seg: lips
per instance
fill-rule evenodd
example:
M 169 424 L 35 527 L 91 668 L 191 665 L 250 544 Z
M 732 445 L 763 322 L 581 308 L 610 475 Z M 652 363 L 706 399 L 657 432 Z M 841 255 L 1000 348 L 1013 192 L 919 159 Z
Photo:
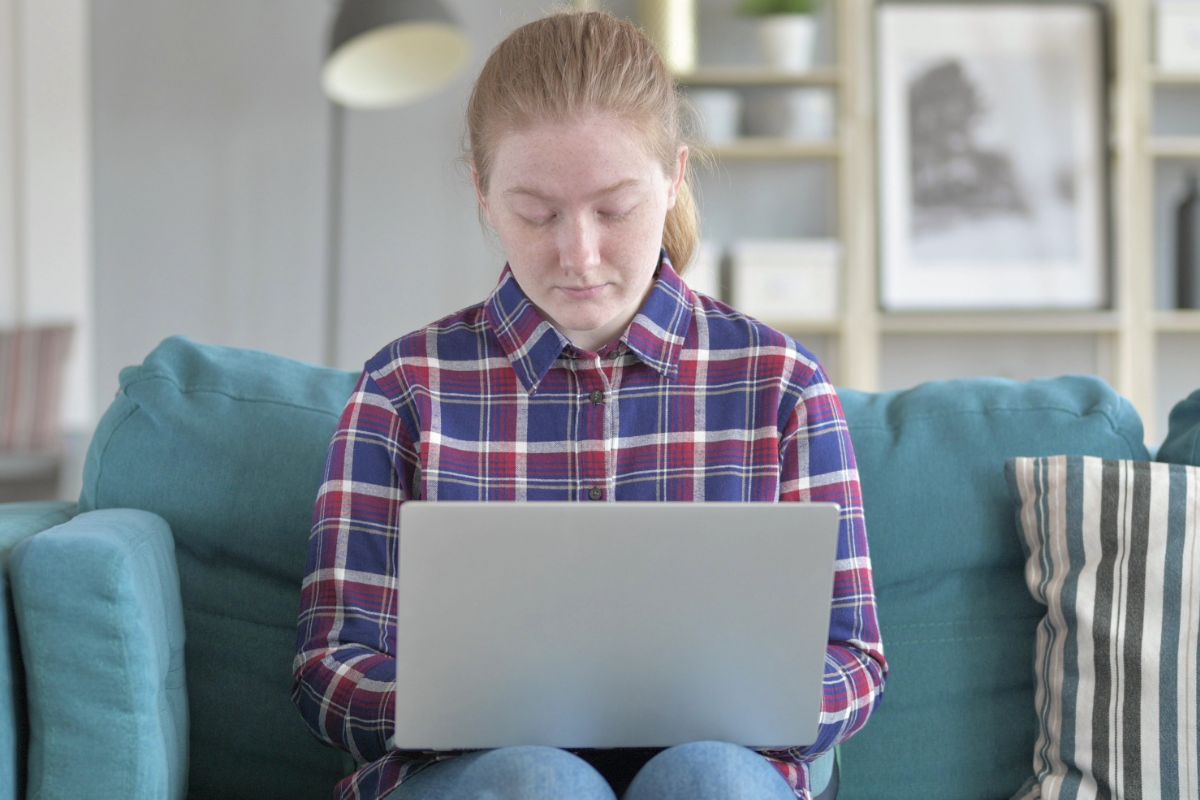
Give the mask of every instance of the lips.
M 583 300 L 592 298 L 598 296 L 604 288 L 604 284 L 585 287 L 558 287 L 561 292 L 570 298 Z

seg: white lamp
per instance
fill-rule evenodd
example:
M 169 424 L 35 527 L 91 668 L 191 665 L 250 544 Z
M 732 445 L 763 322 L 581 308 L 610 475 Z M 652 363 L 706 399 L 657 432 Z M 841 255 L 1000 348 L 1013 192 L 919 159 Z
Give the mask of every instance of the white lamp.
M 469 46 L 459 26 L 440 0 L 343 0 L 333 26 L 322 82 L 325 93 L 334 101 L 350 108 L 379 108 L 413 102 L 438 90 L 466 63 Z

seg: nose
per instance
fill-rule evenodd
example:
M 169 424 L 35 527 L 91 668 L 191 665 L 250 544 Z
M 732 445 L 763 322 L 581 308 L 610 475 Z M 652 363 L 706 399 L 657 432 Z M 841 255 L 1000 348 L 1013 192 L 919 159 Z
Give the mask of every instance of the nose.
M 589 214 L 572 215 L 568 223 L 560 227 L 558 245 L 561 268 L 567 272 L 588 272 L 600 263 L 600 231 L 596 220 Z

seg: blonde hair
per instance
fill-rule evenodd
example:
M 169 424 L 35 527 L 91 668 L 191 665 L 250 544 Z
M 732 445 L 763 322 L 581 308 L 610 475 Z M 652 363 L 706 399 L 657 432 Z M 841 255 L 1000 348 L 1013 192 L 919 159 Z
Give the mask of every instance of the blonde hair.
M 504 134 L 544 121 L 568 120 L 592 112 L 610 113 L 626 120 L 641 132 L 651 154 L 662 163 L 666 175 L 675 175 L 679 145 L 686 143 L 683 120 L 686 108 L 669 71 L 653 44 L 634 24 L 605 12 L 570 11 L 553 14 L 516 29 L 492 51 L 477 80 L 467 107 L 467 158 L 473 163 L 481 189 L 486 191 L 496 145 Z M 693 194 L 686 178 L 664 223 L 663 244 L 677 272 L 684 272 L 696 249 L 699 236 L 699 221 Z

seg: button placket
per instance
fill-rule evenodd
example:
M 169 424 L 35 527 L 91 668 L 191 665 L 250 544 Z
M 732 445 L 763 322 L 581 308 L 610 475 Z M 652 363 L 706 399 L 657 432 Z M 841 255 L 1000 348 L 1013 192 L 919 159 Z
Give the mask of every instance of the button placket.
M 592 451 L 584 483 L 586 498 L 591 501 L 600 501 L 606 499 L 609 489 L 609 473 L 612 467 L 609 410 L 607 403 L 610 387 L 600 359 L 598 357 L 584 369 L 580 369 L 577 373 L 582 380 L 581 392 L 584 405 L 581 411 L 588 419 L 587 429 L 593 442 L 603 443 L 602 452 Z M 583 367 L 583 362 L 578 366 Z

